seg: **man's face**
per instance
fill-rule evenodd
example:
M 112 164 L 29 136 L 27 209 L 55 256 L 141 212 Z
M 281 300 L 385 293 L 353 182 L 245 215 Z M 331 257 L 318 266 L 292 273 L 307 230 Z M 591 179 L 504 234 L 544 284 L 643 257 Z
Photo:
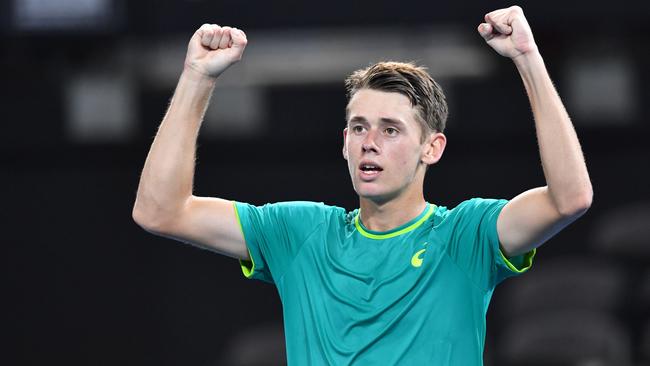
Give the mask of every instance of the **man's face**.
M 361 89 L 354 94 L 348 105 L 347 127 L 344 131 L 344 143 L 343 154 L 348 163 L 348 167 L 354 188 L 359 196 L 378 202 L 386 202 L 412 189 L 421 189 L 426 165 L 422 161 L 427 152 L 429 138 L 422 144 L 420 139 L 423 132 L 416 119 L 416 110 L 412 107 L 409 98 L 399 93 L 387 92 L 369 89 Z

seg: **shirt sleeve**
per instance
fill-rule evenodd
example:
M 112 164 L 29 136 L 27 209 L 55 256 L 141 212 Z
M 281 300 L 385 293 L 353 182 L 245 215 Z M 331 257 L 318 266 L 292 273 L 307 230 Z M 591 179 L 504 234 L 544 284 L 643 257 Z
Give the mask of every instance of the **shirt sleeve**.
M 473 281 L 485 291 L 493 288 L 506 278 L 518 275 L 528 270 L 531 266 L 536 249 L 516 257 L 508 258 L 501 251 L 497 228 L 497 220 L 501 211 L 508 201 L 504 199 L 495 199 L 473 198 L 463 202 L 449 212 L 449 218 L 454 225 L 450 237 L 448 251 L 459 267 L 466 272 Z
M 243 274 L 248 278 L 274 283 L 281 278 L 283 274 L 290 265 L 306 238 L 323 224 L 325 220 L 324 210 L 326 206 L 321 203 L 307 202 L 283 202 L 256 206 L 246 203 L 234 202 L 235 211 L 246 243 L 251 261 L 239 260 Z

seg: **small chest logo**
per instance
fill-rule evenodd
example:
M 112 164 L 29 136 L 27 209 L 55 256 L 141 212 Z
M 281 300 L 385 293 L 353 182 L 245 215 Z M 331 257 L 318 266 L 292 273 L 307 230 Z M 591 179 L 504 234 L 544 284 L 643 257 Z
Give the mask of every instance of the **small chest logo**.
M 421 266 L 423 262 L 423 259 L 419 257 L 422 254 L 426 251 L 426 248 L 425 248 L 418 251 L 412 256 L 411 261 L 411 265 L 416 268 Z M 423 245 L 424 246 L 425 246 L 429 243 L 425 242 Z

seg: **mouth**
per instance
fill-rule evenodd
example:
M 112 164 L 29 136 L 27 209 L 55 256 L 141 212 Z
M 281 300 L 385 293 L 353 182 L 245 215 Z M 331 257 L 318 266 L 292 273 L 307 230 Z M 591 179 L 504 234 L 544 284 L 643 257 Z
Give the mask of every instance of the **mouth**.
M 360 177 L 364 180 L 371 180 L 375 178 L 380 175 L 383 170 L 383 168 L 377 164 L 372 162 L 363 162 L 359 165 Z

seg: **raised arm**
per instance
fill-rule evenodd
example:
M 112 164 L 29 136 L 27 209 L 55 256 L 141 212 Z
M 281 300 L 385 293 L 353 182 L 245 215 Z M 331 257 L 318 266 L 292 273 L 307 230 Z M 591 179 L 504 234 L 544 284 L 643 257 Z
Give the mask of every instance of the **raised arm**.
M 497 229 L 504 254 L 511 256 L 519 255 L 539 246 L 587 211 L 592 201 L 593 191 L 582 151 L 574 128 L 548 74 L 530 28 L 521 8 L 516 6 L 487 13 L 485 22 L 479 25 L 478 30 L 488 44 L 500 54 L 513 60 L 521 76 L 532 107 L 543 170 L 547 185 L 526 191 L 512 199 L 502 210 L 497 222 Z
M 235 28 L 204 24 L 194 34 L 189 43 L 183 71 L 168 109 L 150 149 L 142 172 L 132 215 L 135 222 L 146 230 L 155 234 L 172 238 L 240 259 L 249 259 L 247 248 L 237 220 L 232 202 L 220 198 L 197 197 L 193 195 L 193 179 L 195 167 L 196 142 L 203 117 L 218 76 L 230 66 L 240 60 L 247 42 L 244 32 Z

